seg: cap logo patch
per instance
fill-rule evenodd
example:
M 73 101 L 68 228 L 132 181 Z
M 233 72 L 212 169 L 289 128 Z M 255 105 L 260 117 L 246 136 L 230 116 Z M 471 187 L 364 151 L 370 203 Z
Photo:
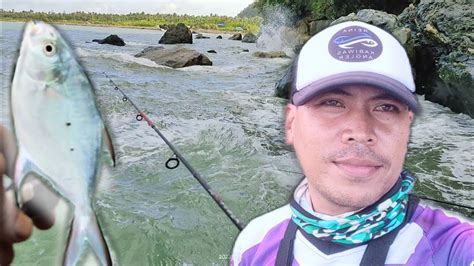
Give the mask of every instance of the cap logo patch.
M 374 60 L 381 55 L 383 48 L 380 39 L 372 31 L 360 26 L 350 26 L 342 29 L 333 35 L 328 44 L 328 49 L 331 56 L 338 60 L 346 62 L 364 62 Z

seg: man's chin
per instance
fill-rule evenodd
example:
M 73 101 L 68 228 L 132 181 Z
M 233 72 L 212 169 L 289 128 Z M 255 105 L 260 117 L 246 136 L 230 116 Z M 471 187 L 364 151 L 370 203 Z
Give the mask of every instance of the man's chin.
M 340 208 L 348 211 L 352 211 L 356 212 L 374 204 L 378 200 L 379 195 L 375 193 L 370 193 L 367 191 L 358 191 L 349 194 L 333 195 L 331 196 L 333 203 L 340 206 Z

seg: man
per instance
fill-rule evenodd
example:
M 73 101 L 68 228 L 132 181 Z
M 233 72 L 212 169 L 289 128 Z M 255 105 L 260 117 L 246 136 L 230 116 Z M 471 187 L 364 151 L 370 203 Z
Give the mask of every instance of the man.
M 474 229 L 472 225 L 420 204 L 416 197 L 409 195 L 414 185 L 414 177 L 402 169 L 409 139 L 411 125 L 419 107 L 415 94 L 415 87 L 408 58 L 404 49 L 394 37 L 379 28 L 365 23 L 352 21 L 338 24 L 327 28 L 310 39 L 301 50 L 297 64 L 295 89 L 286 110 L 286 142 L 293 146 L 305 177 L 296 189 L 290 204 L 259 217 L 250 222 L 236 240 L 231 261 L 235 265 L 381 265 L 388 264 L 421 265 L 472 265 L 474 258 Z
M 25 201 L 23 205 L 23 210 L 18 209 L 15 204 L 15 200 L 13 190 L 4 191 L 3 182 L 3 175 L 13 177 L 14 164 L 16 153 L 14 137 L 0 124 L 0 182 L 0 212 L 0 265 L 9 265 L 12 261 L 14 256 L 12 244 L 26 240 L 32 234 L 33 225 L 40 229 L 49 229 L 54 223 L 54 217 L 53 210 L 59 198 L 53 194 L 36 180 L 31 181 L 27 180 L 22 188 L 22 197 Z

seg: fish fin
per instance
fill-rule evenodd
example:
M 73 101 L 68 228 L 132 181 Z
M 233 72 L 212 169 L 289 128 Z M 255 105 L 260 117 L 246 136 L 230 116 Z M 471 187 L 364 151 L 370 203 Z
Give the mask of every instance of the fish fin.
M 85 216 L 81 213 L 75 212 L 68 239 L 66 250 L 63 261 L 63 265 L 77 265 L 84 249 L 84 243 L 86 238 L 92 249 L 96 255 L 101 265 L 111 266 L 112 264 L 110 253 L 108 248 L 106 242 L 96 218 L 91 209 L 89 216 Z
M 111 139 L 110 135 L 106 127 L 104 127 L 103 130 L 103 134 L 104 144 L 106 144 L 107 149 L 111 158 L 113 165 L 114 168 L 116 165 L 115 153 L 113 145 Z
M 83 250 L 83 244 L 85 240 L 86 235 L 84 231 L 79 228 L 81 228 L 79 222 L 80 218 L 75 216 L 72 221 L 71 227 L 68 238 L 67 242 L 66 251 L 63 260 L 63 265 L 66 266 L 73 265 L 77 265 L 79 261 L 81 254 Z
M 33 172 L 40 173 L 38 169 L 34 164 L 28 157 L 25 152 L 23 152 L 20 148 L 20 150 L 16 159 L 15 165 L 14 184 L 15 184 L 16 196 L 17 203 L 21 208 L 22 202 L 20 190 L 24 180 L 27 175 Z
M 99 224 L 97 220 L 95 215 L 92 215 L 90 223 L 88 227 L 87 238 L 92 249 L 96 255 L 102 265 L 112 265 L 111 255 Z

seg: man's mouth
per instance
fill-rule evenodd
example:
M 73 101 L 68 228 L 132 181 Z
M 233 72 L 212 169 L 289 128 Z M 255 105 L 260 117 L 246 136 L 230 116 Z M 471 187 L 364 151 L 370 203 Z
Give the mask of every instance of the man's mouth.
M 357 177 L 366 177 L 370 176 L 383 166 L 383 164 L 375 160 L 353 157 L 349 157 L 351 158 L 338 159 L 333 162 L 338 168 L 350 176 Z

